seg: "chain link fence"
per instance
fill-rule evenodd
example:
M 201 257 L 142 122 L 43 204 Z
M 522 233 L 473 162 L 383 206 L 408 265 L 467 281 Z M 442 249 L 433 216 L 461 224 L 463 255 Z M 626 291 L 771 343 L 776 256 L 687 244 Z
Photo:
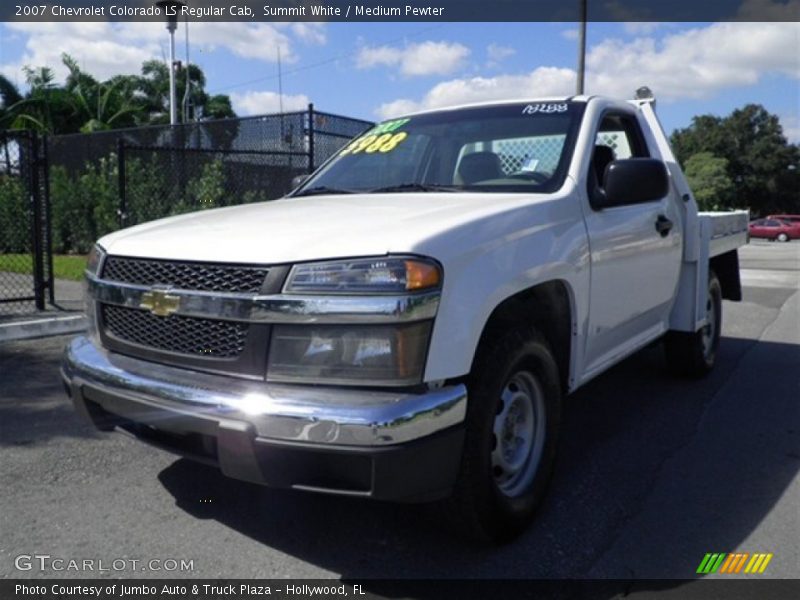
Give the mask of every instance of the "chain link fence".
M 93 133 L 42 137 L 31 131 L 0 130 L 0 316 L 44 308 L 47 302 L 55 306 L 53 255 L 86 255 L 98 238 L 117 229 L 171 215 L 197 210 L 276 199 L 289 192 L 294 177 L 311 172 L 352 138 L 372 126 L 371 122 L 315 111 L 312 104 L 307 111 L 202 122 L 173 126 L 155 126 Z M 60 268 L 72 276 L 81 272 L 80 258 L 63 257 Z
M 39 309 L 44 308 L 46 295 L 52 300 L 52 289 L 51 262 L 49 258 L 50 239 L 47 224 L 48 215 L 46 165 L 44 148 L 45 141 L 32 132 L 24 131 L 0 131 L 0 314 L 17 313 L 34 305 Z
M 56 253 L 86 253 L 97 238 L 111 231 L 162 217 L 198 210 L 275 199 L 287 194 L 295 176 L 311 172 L 352 138 L 372 126 L 371 122 L 320 112 L 310 106 L 306 111 L 194 123 L 175 126 L 155 126 L 95 133 L 57 136 L 50 139 L 49 149 L 53 244 Z

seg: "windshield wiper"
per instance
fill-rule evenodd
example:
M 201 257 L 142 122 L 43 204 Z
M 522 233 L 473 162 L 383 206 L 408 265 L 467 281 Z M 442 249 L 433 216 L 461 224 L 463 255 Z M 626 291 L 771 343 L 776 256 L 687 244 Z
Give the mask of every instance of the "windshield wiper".
M 432 192 L 451 192 L 462 191 L 461 188 L 437 184 L 425 184 L 414 182 L 399 184 L 376 188 L 368 191 L 368 193 L 379 193 L 402 192 L 409 191 Z
M 353 190 L 323 186 L 317 186 L 299 191 L 291 196 L 295 197 L 330 194 L 332 195 L 339 194 L 350 194 L 357 193 Z

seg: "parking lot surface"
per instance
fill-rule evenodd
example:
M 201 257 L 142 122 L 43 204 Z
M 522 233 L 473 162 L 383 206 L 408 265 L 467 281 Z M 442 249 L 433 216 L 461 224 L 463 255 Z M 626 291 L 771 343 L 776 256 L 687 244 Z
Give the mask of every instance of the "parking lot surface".
M 775 554 L 764 577 L 797 578 L 800 561 L 800 315 L 800 242 L 781 244 L 756 241 L 741 251 L 744 303 L 724 302 L 724 327 L 717 369 L 702 381 L 675 380 L 666 372 L 660 345 L 643 350 L 566 399 L 559 458 L 549 494 L 534 525 L 515 542 L 498 548 L 466 543 L 442 529 L 430 507 L 386 504 L 268 489 L 224 478 L 217 470 L 150 448 L 121 434 L 100 434 L 77 417 L 63 391 L 57 371 L 65 337 L 0 345 L 0 577 L 183 576 L 200 577 L 485 578 L 690 578 L 707 552 L 767 552 Z M 184 572 L 142 571 L 140 567 L 101 573 L 14 568 L 16 555 L 37 553 L 70 559 L 192 560 L 193 570 Z

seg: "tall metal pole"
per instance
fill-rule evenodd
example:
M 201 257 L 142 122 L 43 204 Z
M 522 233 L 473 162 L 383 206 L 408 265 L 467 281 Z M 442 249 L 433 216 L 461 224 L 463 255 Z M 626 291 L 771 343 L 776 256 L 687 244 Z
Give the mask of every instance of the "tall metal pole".
M 191 88 L 190 71 L 189 42 L 188 17 L 187 15 L 185 26 L 186 63 L 185 67 L 186 75 L 186 85 L 182 103 L 183 109 L 183 118 L 181 122 L 188 123 L 190 119 Z
M 181 9 L 187 4 L 182 0 L 160 0 L 154 4 L 163 12 L 166 17 L 167 23 L 167 28 L 170 35 L 169 89 L 170 103 L 170 125 L 177 125 L 177 110 L 175 68 L 176 63 L 175 58 L 175 33 L 177 26 L 177 22 Z
M 176 87 L 175 74 L 175 28 L 169 28 L 170 40 L 170 54 L 169 77 L 170 114 L 170 125 L 177 125 Z
M 579 50 L 578 61 L 577 84 L 577 94 L 581 96 L 584 92 L 585 74 L 586 35 L 587 21 L 587 0 L 580 0 L 580 12 L 581 20 L 579 32 Z
M 277 58 L 278 76 L 279 98 L 279 110 L 282 115 L 283 113 L 283 105 L 282 82 L 282 77 L 281 58 L 280 47 L 278 44 L 277 49 Z

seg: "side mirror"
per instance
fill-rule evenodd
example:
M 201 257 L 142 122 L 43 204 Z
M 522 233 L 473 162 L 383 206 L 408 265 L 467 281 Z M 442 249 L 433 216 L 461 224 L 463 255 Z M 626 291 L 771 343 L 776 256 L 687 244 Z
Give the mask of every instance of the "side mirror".
M 291 185 L 291 190 L 295 190 L 308 180 L 311 174 L 300 174 L 302 175 L 295 176 L 292 180 Z
M 604 177 L 604 196 L 600 202 L 600 208 L 629 205 L 657 200 L 667 195 L 669 187 L 669 180 L 666 167 L 662 161 L 650 158 L 632 158 L 623 160 L 615 160 L 606 167 Z

